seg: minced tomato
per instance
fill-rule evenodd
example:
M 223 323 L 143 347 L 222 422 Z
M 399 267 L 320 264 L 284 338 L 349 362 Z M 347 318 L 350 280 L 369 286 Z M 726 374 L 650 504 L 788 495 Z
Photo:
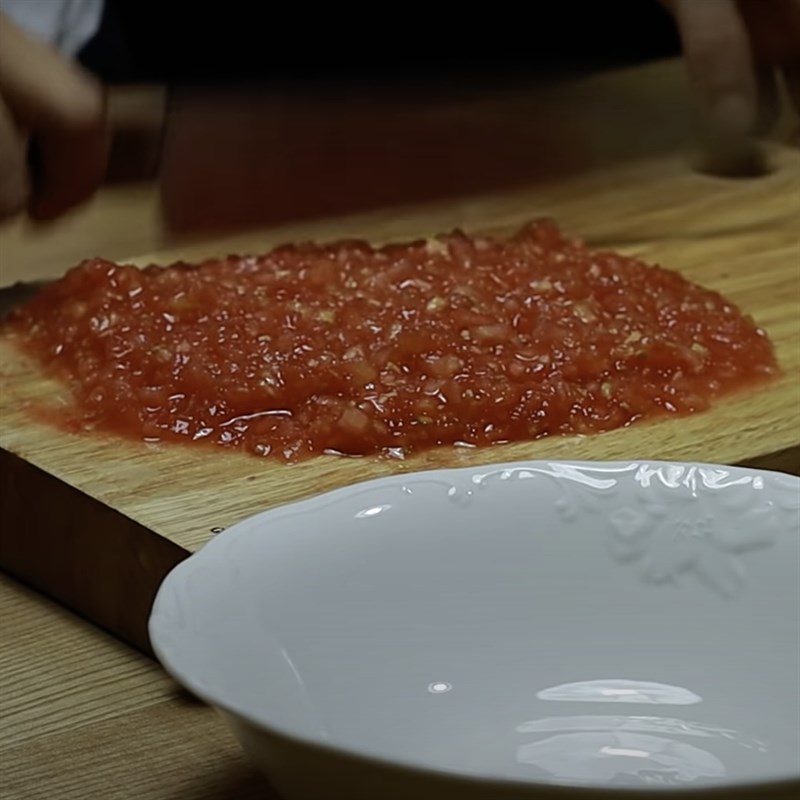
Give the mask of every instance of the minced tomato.
M 176 440 L 239 448 L 258 455 L 294 460 L 320 453 L 366 454 L 380 451 L 396 456 L 438 444 L 476 446 L 562 434 L 591 434 L 625 426 L 640 419 L 685 414 L 705 409 L 714 398 L 777 374 L 773 348 L 765 333 L 722 296 L 691 283 L 677 273 L 611 252 L 596 252 L 563 236 L 553 223 L 539 220 L 506 240 L 470 237 L 458 232 L 424 241 L 375 248 L 361 241 L 279 247 L 267 254 L 142 269 L 94 258 L 77 266 L 18 311 L 9 323 L 24 347 L 50 371 L 68 382 L 76 400 L 71 419 L 83 427 L 113 431 L 149 441 Z

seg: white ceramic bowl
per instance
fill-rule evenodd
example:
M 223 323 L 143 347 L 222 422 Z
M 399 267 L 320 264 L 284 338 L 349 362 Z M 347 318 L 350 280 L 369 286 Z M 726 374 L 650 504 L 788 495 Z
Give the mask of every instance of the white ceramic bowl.
M 288 800 L 557 797 L 675 789 L 688 794 L 790 792 L 800 778 L 800 479 L 762 471 L 693 464 L 532 462 L 404 475 L 360 484 L 255 516 L 225 531 L 169 574 L 159 591 L 150 622 L 151 641 L 163 665 L 184 686 L 224 712 L 246 749 Z

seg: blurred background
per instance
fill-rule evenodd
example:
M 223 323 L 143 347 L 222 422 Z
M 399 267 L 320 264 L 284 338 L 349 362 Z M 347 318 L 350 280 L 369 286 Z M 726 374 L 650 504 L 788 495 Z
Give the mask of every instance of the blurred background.
M 672 19 L 656 0 L 613 0 L 609 2 L 537 2 L 525 8 L 509 4 L 473 9 L 432 4 L 376 5 L 367 10 L 351 7 L 319 8 L 239 2 L 200 5 L 144 3 L 107 2 L 98 33 L 78 56 L 87 67 L 111 84 L 145 83 L 170 86 L 169 115 L 161 161 L 167 223 L 178 230 L 276 221 L 497 188 L 584 166 L 588 154 L 574 144 L 569 115 L 576 116 L 574 106 L 608 102 L 601 97 L 567 98 L 562 109 L 555 82 L 676 55 L 680 47 Z M 201 191 L 191 176 L 201 172 L 210 191 Z M 114 159 L 122 173 L 135 158 Z
M 500 77 L 511 78 L 582 73 L 676 55 L 680 46 L 672 19 L 657 0 L 554 0 L 521 6 L 509 3 L 473 8 L 431 3 L 377 4 L 362 10 L 351 4 L 314 6 L 236 1 L 201 3 L 106 0 L 95 37 L 78 52 L 82 63 L 109 83 L 231 84 L 256 83 L 271 85 L 285 81 L 301 84 L 337 83 L 343 80 L 374 84 L 377 80 L 473 83 Z
M 15 257 L 3 266 L 3 280 L 59 275 L 70 262 L 93 254 L 123 258 L 219 233 L 369 209 L 514 188 L 628 160 L 672 153 L 687 154 L 696 142 L 694 109 L 674 20 L 659 0 L 552 1 L 525 5 L 497 4 L 477 8 L 422 4 L 320 7 L 229 0 L 203 3 L 114 0 L 71 0 L 72 11 L 83 9 L 90 35 L 73 48 L 76 60 L 105 83 L 113 140 L 106 184 L 95 199 L 46 227 L 18 218 L 0 225 L 0 245 Z M 0 7 L 33 33 L 64 23 L 51 17 L 62 0 L 1 0 Z M 786 120 L 776 128 L 776 138 L 791 136 L 792 124 Z

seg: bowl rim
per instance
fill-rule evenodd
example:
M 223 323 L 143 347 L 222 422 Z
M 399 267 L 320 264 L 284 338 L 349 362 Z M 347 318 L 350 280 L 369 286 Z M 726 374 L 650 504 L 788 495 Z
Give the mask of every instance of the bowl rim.
M 247 535 L 253 525 L 265 519 L 275 521 L 334 503 L 340 499 L 380 486 L 389 486 L 424 477 L 475 474 L 487 476 L 506 471 L 561 466 L 617 472 L 622 468 L 646 467 L 675 467 L 720 470 L 732 475 L 759 477 L 785 483 L 800 492 L 800 477 L 786 472 L 707 462 L 642 459 L 603 461 L 552 459 L 528 459 L 524 460 L 407 471 L 361 481 L 267 509 L 239 520 L 173 567 L 159 586 L 152 605 L 147 627 L 152 650 L 165 671 L 200 700 L 262 732 L 297 746 L 374 766 L 426 775 L 433 779 L 449 779 L 505 791 L 533 792 L 538 788 L 555 793 L 561 791 L 606 797 L 617 794 L 632 798 L 639 795 L 678 794 L 713 798 L 719 796 L 735 798 L 736 794 L 762 788 L 771 791 L 800 786 L 800 774 L 700 785 L 666 786 L 605 786 L 586 784 L 557 784 L 539 780 L 521 780 L 500 775 L 467 773 L 457 768 L 431 766 L 407 757 L 389 757 L 361 748 L 339 744 L 310 735 L 306 736 L 269 722 L 206 691 L 170 655 L 171 637 L 164 635 L 165 644 L 160 641 L 169 624 L 158 610 L 165 604 L 168 593 L 175 592 L 193 568 L 236 538 Z

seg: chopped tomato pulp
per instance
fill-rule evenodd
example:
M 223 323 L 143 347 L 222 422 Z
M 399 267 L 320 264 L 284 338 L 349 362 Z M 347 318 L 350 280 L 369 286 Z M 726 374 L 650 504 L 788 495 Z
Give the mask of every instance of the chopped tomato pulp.
M 81 425 L 145 439 L 209 442 L 291 461 L 322 452 L 353 454 L 381 452 L 397 455 L 438 444 L 481 445 L 561 434 L 587 434 L 618 428 L 643 418 L 683 414 L 705 409 L 714 397 L 766 379 L 778 371 L 770 341 L 752 320 L 718 294 L 695 285 L 676 273 L 610 252 L 594 252 L 562 235 L 551 222 L 532 222 L 509 239 L 470 238 L 459 232 L 425 241 L 374 248 L 361 241 L 280 247 L 261 257 L 230 257 L 198 264 L 140 269 L 93 258 L 74 268 L 16 313 L 10 324 L 24 347 L 71 387 L 76 403 L 70 414 Z

